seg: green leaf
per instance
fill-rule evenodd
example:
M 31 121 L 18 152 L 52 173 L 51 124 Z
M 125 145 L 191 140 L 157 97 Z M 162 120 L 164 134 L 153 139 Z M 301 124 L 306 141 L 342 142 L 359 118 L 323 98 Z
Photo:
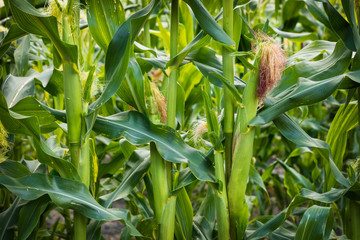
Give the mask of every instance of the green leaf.
M 312 191 L 304 188 L 299 195 L 298 195 L 293 199 L 288 207 L 272 218 L 247 237 L 248 240 L 252 240 L 261 239 L 273 232 L 280 227 L 283 223 L 290 215 L 295 208 L 301 205 L 310 200 L 318 201 L 324 203 L 331 203 L 336 201 L 345 195 L 349 188 L 345 189 L 332 189 L 331 191 L 321 194 Z M 324 237 L 329 236 L 329 227 L 331 230 L 332 224 L 329 224 L 326 228 L 324 235 Z M 330 217 L 330 222 L 332 217 Z
M 208 78 L 210 82 L 219 87 L 223 87 L 223 83 L 222 82 L 217 76 L 212 73 L 214 73 L 218 74 L 222 76 L 223 75 L 222 66 L 215 54 L 215 52 L 211 49 L 204 47 L 201 48 L 193 51 L 189 53 L 185 60 L 187 60 L 191 61 L 200 71 L 204 76 Z M 234 75 L 234 83 L 235 87 L 240 88 L 244 88 L 245 84 L 238 76 Z
M 268 97 L 265 103 L 266 107 L 266 109 L 259 113 L 255 118 L 251 120 L 250 125 L 259 125 L 264 124 L 272 120 L 277 116 L 293 108 L 304 105 L 309 105 L 320 101 L 328 97 L 337 89 L 344 78 L 347 77 L 356 82 L 360 82 L 360 70 L 349 72 L 348 73 L 322 80 L 312 80 L 305 78 L 299 78 L 298 86 L 294 86 L 285 78 L 278 88 L 271 94 L 274 95 L 279 94 L 279 98 Z M 312 79 L 317 79 L 314 77 L 320 77 L 323 73 L 313 75 L 309 77 Z M 270 104 L 271 101 L 275 104 Z M 279 91 L 282 90 L 282 93 Z
M 349 21 L 352 28 L 352 32 L 353 32 L 355 46 L 358 52 L 360 51 L 360 31 L 358 30 L 358 26 L 360 23 L 356 24 L 356 22 L 354 0 L 342 0 L 342 5 L 348 20 Z
M 100 97 L 94 102 L 89 106 L 89 114 L 90 114 L 97 109 L 107 102 L 116 92 L 120 86 L 125 75 L 128 67 L 130 57 L 130 53 L 131 47 L 143 25 L 152 12 L 158 4 L 159 0 L 153 0 L 149 5 L 134 14 L 119 27 L 112 39 L 108 47 L 105 62 L 105 86 L 103 91 Z
M 0 42 L 0 57 L 2 58 L 5 53 L 6 53 L 10 46 L 13 41 L 27 34 L 27 33 L 20 28 L 17 24 L 12 24 L 10 27 L 10 28 L 6 35 Z
M 85 185 L 77 181 L 74 181 L 56 176 L 46 175 L 35 173 L 34 174 L 21 178 L 13 178 L 6 176 L 0 176 L 0 184 L 4 186 L 23 199 L 28 200 L 34 200 L 44 195 L 48 194 L 52 201 L 59 206 L 67 209 L 70 208 L 89 218 L 100 220 L 105 220 L 109 221 L 114 220 L 121 220 L 125 221 L 126 225 L 131 227 L 132 223 L 127 220 L 128 216 L 128 211 L 117 209 L 107 209 L 103 207 L 93 198 Z M 139 234 L 135 227 L 132 227 L 132 234 L 139 236 Z
M 36 8 L 26 1 L 22 0 L 10 0 L 10 7 L 14 18 L 16 22 L 23 31 L 38 35 L 49 38 L 53 43 L 56 49 L 64 61 L 68 61 L 70 62 L 77 63 L 77 47 L 72 45 L 66 44 L 62 42 L 59 36 L 56 17 L 52 16 L 45 15 L 37 11 Z
M 302 129 L 288 116 L 286 114 L 282 114 L 275 119 L 273 121 L 276 126 L 285 137 L 291 141 L 297 144 L 298 147 L 302 147 L 304 146 L 312 148 L 318 148 L 319 152 L 328 162 L 332 172 L 336 180 L 344 186 L 349 187 L 350 185 L 349 181 L 342 174 L 335 164 L 332 157 L 329 145 L 325 142 L 321 140 L 312 138 Z
M 188 163 L 191 170 L 198 179 L 206 181 L 214 181 L 213 170 L 211 165 L 202 153 L 186 145 L 178 134 L 172 129 L 166 126 L 153 124 L 143 115 L 137 112 L 132 111 L 128 112 L 124 112 L 107 117 L 98 117 L 95 123 L 94 128 L 95 131 L 102 133 L 112 138 L 117 138 L 124 137 L 133 144 L 145 144 L 151 142 L 155 142 L 156 145 L 159 152 L 166 161 L 178 163 Z
M 288 39 L 295 42 L 304 42 L 310 40 L 317 40 L 318 38 L 317 33 L 311 32 L 303 32 L 299 33 L 293 32 L 288 32 L 282 31 L 274 27 L 271 28 L 280 36 Z
M 149 152 L 144 150 L 135 150 L 127 162 L 127 164 L 131 166 L 130 168 L 126 170 L 121 182 L 114 191 L 101 197 L 104 202 L 102 205 L 107 208 L 109 207 L 112 202 L 121 199 L 125 198 L 137 185 L 149 168 L 150 164 Z
M 47 196 L 43 196 L 38 199 L 29 202 L 22 207 L 19 214 L 18 227 L 18 239 L 24 240 L 28 239 L 29 236 L 32 232 L 38 223 L 42 214 L 44 212 L 50 201 L 49 197 Z
M 0 239 L 5 239 L 9 236 L 6 235 L 9 234 L 7 231 L 8 228 L 14 224 L 16 224 L 16 222 L 18 218 L 18 214 L 21 208 L 21 206 L 25 204 L 26 202 L 27 201 L 22 201 L 18 196 L 13 202 L 9 208 L 4 211 L 0 213 L 0 223 L 1 221 L 0 230 Z
M 341 169 L 343 165 L 343 160 L 347 144 L 347 133 L 352 129 L 358 125 L 358 104 L 350 104 L 346 107 L 344 103 L 339 109 L 332 122 L 325 141 L 329 144 L 332 154 L 334 158 L 334 162 L 339 169 Z M 330 190 L 335 185 L 335 181 L 334 176 L 330 173 L 331 170 L 329 166 L 325 167 L 326 176 L 325 185 L 325 189 Z
M 21 42 L 17 48 L 15 49 L 14 56 L 16 66 L 18 74 L 22 76 L 24 76 L 26 72 L 28 65 L 29 55 L 30 45 L 30 41 L 29 36 L 24 36 L 26 37 L 22 38 Z
M 321 2 L 322 2 L 327 15 L 330 20 L 329 22 L 332 28 L 332 29 L 336 34 L 344 43 L 347 48 L 352 51 L 356 51 L 356 47 L 355 45 L 353 31 L 351 26 L 341 15 L 331 4 L 328 0 L 315 0 Z
M 39 123 L 36 117 L 30 117 L 19 114 L 8 110 L 7 103 L 1 91 L 0 94 L 0 120 L 8 132 L 16 134 L 24 134 L 33 137 L 33 141 L 36 149 L 38 158 L 40 162 L 46 164 L 51 167 L 55 169 L 59 172 L 61 176 L 66 177 L 72 179 L 79 180 L 79 176 L 74 166 L 69 162 L 65 160 L 58 157 L 44 142 L 40 134 L 40 130 Z M 33 107 L 33 109 L 37 109 L 39 104 Z
M 204 6 L 200 0 L 185 0 L 185 2 L 189 5 L 192 10 L 202 29 L 217 41 L 227 45 L 234 45 L 234 41 L 230 38 L 216 22 Z
M 98 45 L 105 51 L 107 50 L 108 46 L 112 39 L 115 33 L 119 27 L 125 20 L 125 11 L 120 0 L 105 0 L 101 1 L 91 0 L 87 0 L 88 9 L 87 14 L 88 23 L 91 34 Z
M 14 112 L 15 112 L 24 116 L 33 116 L 37 118 L 40 125 L 48 125 L 52 123 L 56 120 L 54 116 L 53 116 L 40 105 L 39 104 L 32 96 L 30 96 L 22 99 L 14 106 L 9 109 Z
M 175 57 L 171 59 L 167 62 L 166 67 L 174 66 L 178 68 L 188 54 L 192 51 L 199 49 L 202 47 L 205 47 L 210 41 L 210 36 L 202 31 L 195 36 L 195 37 L 187 46 L 178 53 Z
M 129 63 L 125 80 L 121 85 L 118 91 L 117 90 L 117 95 L 124 101 L 135 108 L 140 112 L 145 114 L 147 109 L 146 108 L 144 94 L 143 78 L 142 74 L 141 69 L 135 58 L 131 57 Z
M 256 169 L 254 165 L 251 164 L 249 174 L 249 178 L 257 184 L 264 192 L 268 194 L 267 190 L 262 179 L 262 178 Z
M 116 139 L 124 136 L 131 144 L 146 144 L 150 142 L 154 142 L 161 156 L 167 161 L 178 163 L 188 163 L 191 170 L 199 180 L 214 182 L 215 181 L 214 170 L 211 162 L 199 151 L 185 144 L 179 134 L 171 128 L 163 125 L 156 125 L 150 122 L 149 119 L 139 112 L 133 111 L 128 111 L 105 117 L 98 116 L 94 125 L 94 131 L 107 135 L 108 137 Z M 48 111 L 61 121 L 66 122 L 66 116 L 65 112 L 53 109 L 43 106 Z
M 328 240 L 332 229 L 333 220 L 333 216 L 332 211 L 330 207 L 321 207 L 315 205 L 306 210 L 301 220 L 295 236 L 295 240 L 316 240 L 321 239 Z
M 22 77 L 17 77 L 10 74 L 11 75 L 8 75 L 3 84 L 1 90 L 3 93 L 7 103 L 10 108 L 14 106 L 19 101 L 23 98 L 25 97 L 34 95 L 35 88 L 34 77 L 36 76 Z
M 285 163 L 281 161 L 278 161 L 280 164 L 285 170 L 287 172 L 291 175 L 292 180 L 299 186 L 304 187 L 308 189 L 315 190 L 314 186 L 311 183 L 311 182 L 302 175 L 299 173 L 294 169 L 289 166 Z
M 25 166 L 19 162 L 11 160 L 7 159 L 9 160 L 3 161 L 5 162 L 0 163 L 0 170 L 3 174 L 11 177 L 16 178 L 24 177 L 31 174 L 31 173 L 26 166 Z
M 182 188 L 180 192 L 177 194 L 176 203 L 176 217 L 180 225 L 183 236 L 188 240 L 192 239 L 192 234 L 193 210 L 191 202 L 185 188 Z
M 309 105 L 320 101 L 330 96 L 338 87 L 343 79 L 345 75 L 342 75 L 319 81 L 313 81 L 309 79 L 304 78 L 300 78 L 298 84 L 295 88 L 291 93 L 280 99 L 277 102 L 258 114 L 252 121 L 251 119 L 250 125 L 261 125 L 266 123 L 272 120 L 281 114 L 293 108 L 304 105 Z
M 312 42 L 288 58 L 287 57 L 287 61 L 288 65 L 292 65 L 296 63 L 297 62 L 304 61 L 309 61 L 313 59 L 319 55 L 325 52 L 329 54 L 333 52 L 335 47 L 336 43 L 322 40 L 318 40 Z
M 90 113 L 94 111 L 100 107 L 108 101 L 116 92 L 118 88 L 119 88 L 124 77 L 129 63 L 131 44 L 130 40 L 131 36 L 130 35 L 131 29 L 130 21 L 125 21 L 127 22 L 123 23 L 114 36 L 109 45 L 106 56 L 105 65 L 105 84 L 104 89 L 100 97 L 94 102 L 89 106 L 90 110 Z

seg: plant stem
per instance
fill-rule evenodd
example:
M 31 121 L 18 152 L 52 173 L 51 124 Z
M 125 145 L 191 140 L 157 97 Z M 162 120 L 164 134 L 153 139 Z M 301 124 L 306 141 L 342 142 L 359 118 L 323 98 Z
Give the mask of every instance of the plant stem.
M 225 147 L 225 155 L 226 173 L 225 175 L 228 184 L 231 172 L 232 158 L 232 149 L 234 117 L 233 97 L 228 88 L 224 88 L 224 125 Z M 230 38 L 233 38 L 233 0 L 223 0 L 223 28 Z M 232 84 L 234 81 L 234 58 L 230 55 L 230 51 L 223 46 L 222 52 L 223 60 L 223 73 L 225 78 L 229 79 Z
M 150 28 L 150 24 L 149 20 L 147 20 L 144 25 L 144 46 L 151 47 L 151 43 Z M 144 7 L 148 5 L 149 4 L 149 0 L 142 0 L 142 6 Z M 149 52 L 145 52 L 145 57 L 148 58 L 150 57 L 150 53 Z
M 239 107 L 238 116 L 236 124 L 236 129 L 234 134 L 233 163 L 231 175 L 228 187 L 230 217 L 231 239 L 243 239 L 248 220 L 248 207 L 246 203 L 245 195 L 251 161 L 253 154 L 253 148 L 255 131 L 255 127 L 248 127 L 249 121 L 255 117 L 257 109 L 258 102 L 256 94 L 257 84 L 258 86 L 259 71 L 258 71 L 261 53 L 260 52 L 255 61 L 255 67 L 251 72 L 244 91 L 243 98 L 243 106 Z
M 223 154 L 220 152 L 215 152 L 215 173 L 217 180 L 221 183 L 219 187 L 219 194 L 215 199 L 218 228 L 218 239 L 222 240 L 226 240 L 230 239 L 229 228 L 230 228 L 229 223 L 229 218 L 228 203 L 226 183 L 224 168 L 224 163 Z
M 170 197 L 170 195 L 168 201 L 165 207 L 161 217 L 160 240 L 170 240 L 174 239 L 175 218 L 176 206 L 176 199 L 174 196 Z M 172 128 L 176 129 L 176 101 L 177 85 L 178 69 L 174 67 L 171 71 L 169 78 L 168 90 L 167 95 L 167 125 Z M 178 33 L 179 11 L 179 0 L 172 0 L 171 5 L 171 12 L 170 35 L 170 59 L 177 55 L 178 45 Z M 172 163 L 166 163 L 165 170 L 167 174 L 167 179 L 168 189 L 171 189 L 172 185 Z
M 171 71 L 169 78 L 168 92 L 167 101 L 167 125 L 175 129 L 176 125 L 176 101 L 177 85 L 178 69 L 174 67 Z M 179 10 L 179 0 L 172 0 L 171 9 L 171 15 L 170 38 L 170 59 L 177 55 L 178 43 L 178 32 Z
M 158 224 L 160 224 L 160 222 L 164 206 L 168 198 L 168 189 L 166 169 L 165 162 L 162 158 L 158 152 L 154 143 L 150 143 L 150 148 L 151 164 L 150 169 L 151 173 L 154 192 L 157 193 L 154 195 L 155 215 Z
M 64 77 L 64 92 L 68 129 L 68 140 L 71 157 L 71 161 L 78 170 L 80 177 L 85 184 L 89 187 L 89 152 L 85 152 L 89 150 L 88 144 L 81 147 L 81 134 L 85 131 L 84 124 L 82 124 L 82 98 L 81 85 L 78 68 L 78 62 L 71 62 L 63 61 Z M 63 15 L 63 41 L 70 44 L 78 45 L 80 32 L 79 27 L 79 8 L 74 8 L 75 4 L 79 5 L 80 4 L 79 0 L 70 0 Z M 87 218 L 76 212 L 74 214 L 74 240 L 85 240 L 86 236 Z
M 229 229 L 230 227 L 229 222 L 229 218 L 228 203 L 226 182 L 224 169 L 225 163 L 224 164 L 223 154 L 220 150 L 222 147 L 217 146 L 216 141 L 213 140 L 212 141 L 213 146 L 214 144 L 215 172 L 216 179 L 219 184 L 219 188 L 216 192 L 215 202 L 218 227 L 218 238 L 221 240 L 226 240 L 230 239 Z M 205 80 L 203 92 L 203 99 L 206 107 L 205 108 L 208 130 L 209 135 L 214 134 L 218 139 L 217 141 L 220 142 L 220 129 L 216 114 L 212 110 L 211 93 L 209 81 Z

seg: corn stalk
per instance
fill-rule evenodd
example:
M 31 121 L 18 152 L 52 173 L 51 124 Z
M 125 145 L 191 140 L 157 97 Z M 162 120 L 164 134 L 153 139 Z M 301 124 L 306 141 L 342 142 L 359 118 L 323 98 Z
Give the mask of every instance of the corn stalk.
M 68 140 L 71 157 L 72 162 L 78 171 L 81 179 L 84 184 L 89 187 L 90 168 L 89 161 L 90 156 L 88 138 L 81 140 L 85 133 L 85 124 L 81 117 L 83 112 L 81 88 L 82 90 L 79 74 L 78 63 L 71 63 L 63 61 L 63 65 L 64 73 L 63 72 L 64 80 L 64 92 L 68 129 Z M 80 32 L 79 26 L 80 2 L 79 0 L 70 0 L 67 5 L 65 10 L 63 13 L 63 41 L 69 44 L 78 45 Z M 76 212 L 74 214 L 74 240 L 86 240 L 86 234 L 87 218 Z M 80 55 L 80 48 L 78 52 Z

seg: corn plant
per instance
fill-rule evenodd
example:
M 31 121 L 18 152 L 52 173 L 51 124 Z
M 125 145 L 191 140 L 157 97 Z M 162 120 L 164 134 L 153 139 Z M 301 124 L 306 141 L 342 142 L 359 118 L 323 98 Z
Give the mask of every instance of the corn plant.
M 120 0 L 5 0 L 0 7 L 1 29 L 0 55 L 1 59 L 0 78 L 0 239 L 104 239 L 107 235 L 101 226 L 111 221 L 122 221 L 121 239 L 360 239 L 359 224 L 359 113 L 358 100 L 360 96 L 360 2 L 356 0 L 329 1 L 325 0 L 282 1 Z M 50 224 L 50 216 L 63 216 Z

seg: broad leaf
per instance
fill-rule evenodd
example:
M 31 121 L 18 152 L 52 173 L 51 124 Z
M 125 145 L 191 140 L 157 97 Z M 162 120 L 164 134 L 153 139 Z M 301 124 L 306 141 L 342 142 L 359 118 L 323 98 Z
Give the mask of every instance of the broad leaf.
M 89 218 L 100 220 L 105 220 L 109 221 L 114 220 L 121 220 L 125 221 L 126 225 L 131 228 L 133 235 L 139 235 L 138 232 L 127 219 L 128 217 L 128 211 L 117 209 L 107 209 L 103 207 L 93 198 L 85 185 L 77 181 L 74 181 L 55 176 L 34 173 L 34 174 L 21 178 L 13 178 L 6 176 L 0 176 L 0 184 L 4 186 L 23 199 L 28 200 L 34 200 L 44 195 L 48 194 L 52 201 L 61 207 L 73 209 L 76 211 Z
M 329 239 L 330 234 L 332 229 L 333 219 L 332 209 L 329 207 L 321 207 L 315 205 L 306 210 L 301 220 L 295 236 L 295 240 L 301 240 L 305 239 L 310 240 L 324 239 L 325 240 Z
M 234 45 L 234 41 L 230 38 L 216 22 L 204 6 L 200 0 L 185 0 L 185 1 L 190 7 L 194 13 L 194 14 L 200 25 L 203 30 L 216 40 L 227 45 Z
M 88 23 L 90 31 L 94 39 L 99 46 L 106 52 L 107 48 L 119 26 L 125 21 L 125 11 L 120 1 L 118 0 L 115 1 L 111 0 L 95 1 L 97 0 L 87 0 L 88 9 L 87 14 Z

